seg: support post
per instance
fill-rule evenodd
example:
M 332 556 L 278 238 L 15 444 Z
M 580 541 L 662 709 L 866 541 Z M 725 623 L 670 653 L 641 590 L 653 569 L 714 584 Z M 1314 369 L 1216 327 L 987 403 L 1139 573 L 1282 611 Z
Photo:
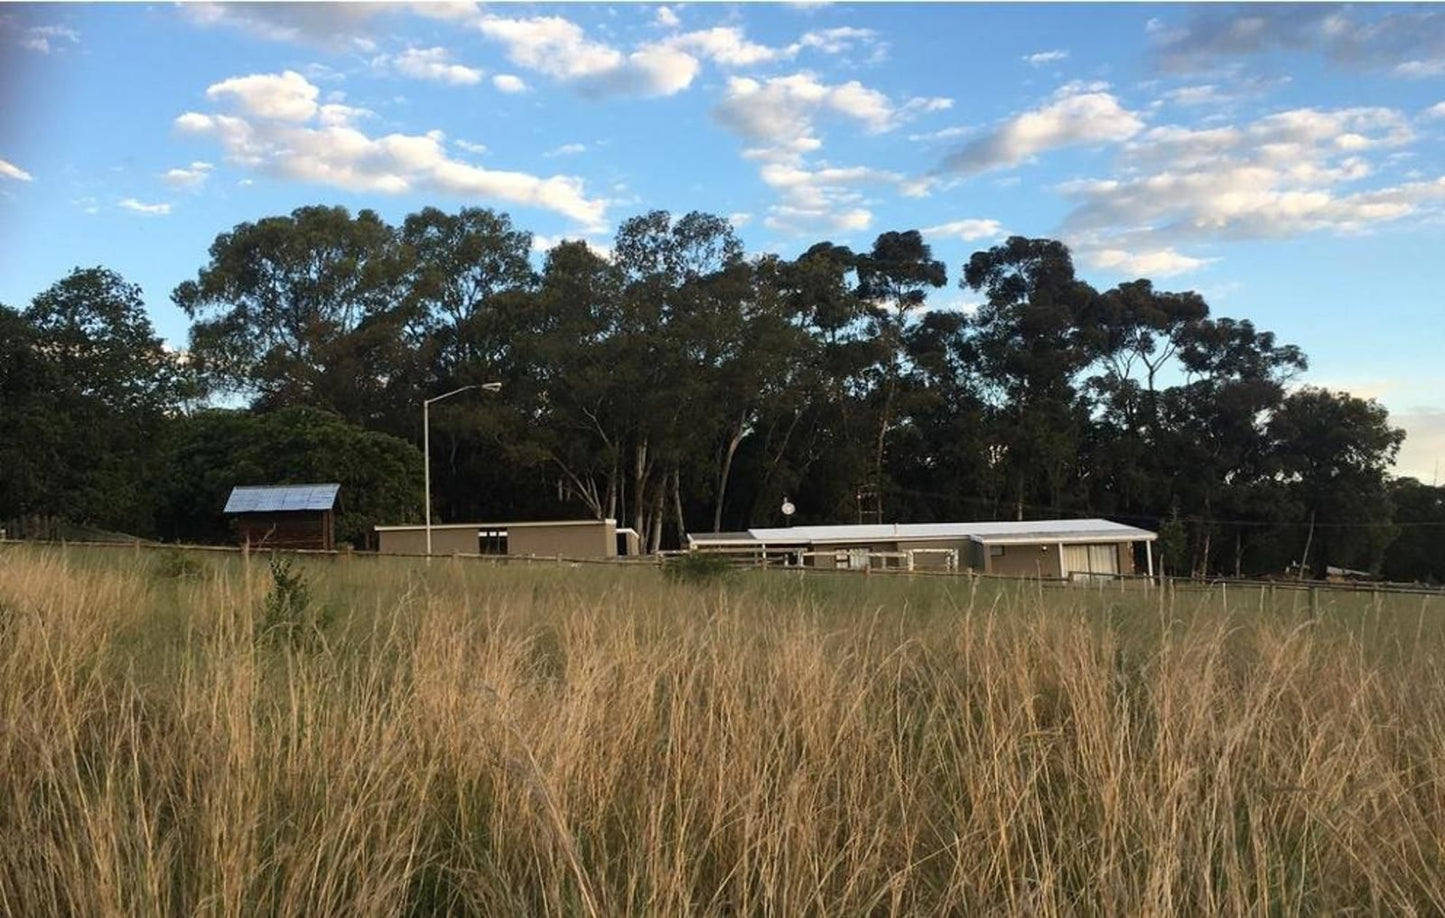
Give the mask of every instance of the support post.
M 429 564 L 432 551 L 431 512 L 430 489 L 430 449 L 429 426 L 429 401 L 423 400 L 424 446 L 424 480 L 425 548 Z

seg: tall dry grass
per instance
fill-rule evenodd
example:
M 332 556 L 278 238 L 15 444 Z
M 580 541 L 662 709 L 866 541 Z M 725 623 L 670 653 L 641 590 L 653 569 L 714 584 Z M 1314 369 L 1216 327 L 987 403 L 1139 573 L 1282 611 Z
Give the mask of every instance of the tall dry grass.
M 270 583 L 265 565 L 213 561 L 198 578 L 167 577 L 145 558 L 0 550 L 0 912 L 17 915 L 620 914 L 1440 914 L 1445 906 L 1445 692 L 1441 608 L 1361 599 L 1316 618 L 1256 594 L 1126 594 L 1013 586 L 749 577 L 710 587 L 665 583 L 657 572 L 359 562 L 308 567 L 315 595 L 339 614 L 317 642 L 285 643 L 258 638 L 257 617 Z

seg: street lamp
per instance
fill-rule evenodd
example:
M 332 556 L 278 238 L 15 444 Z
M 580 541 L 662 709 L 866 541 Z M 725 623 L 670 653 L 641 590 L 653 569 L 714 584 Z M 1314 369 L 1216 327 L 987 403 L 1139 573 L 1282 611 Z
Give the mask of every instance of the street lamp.
M 423 406 L 424 446 L 425 516 L 426 554 L 429 560 L 432 553 L 431 509 L 430 492 L 429 408 L 431 404 L 472 389 L 479 389 L 494 393 L 500 391 L 502 384 L 497 382 L 464 386 L 424 401 Z

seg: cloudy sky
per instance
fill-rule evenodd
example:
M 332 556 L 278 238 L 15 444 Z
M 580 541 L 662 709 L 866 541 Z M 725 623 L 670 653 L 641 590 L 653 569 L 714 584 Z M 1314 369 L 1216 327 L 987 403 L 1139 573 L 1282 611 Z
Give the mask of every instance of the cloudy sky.
M 1426 7 L 1056 5 L 504 5 L 500 4 L 0 6 L 0 301 L 18 306 L 76 265 L 106 264 L 143 286 L 159 332 L 180 344 L 187 328 L 168 291 L 199 269 L 217 232 L 311 202 L 374 208 L 393 221 L 426 204 L 504 208 L 543 245 L 567 236 L 606 244 L 618 220 L 650 208 L 729 214 L 751 250 L 793 255 L 822 238 L 862 247 L 884 230 L 922 228 L 955 277 L 968 254 L 1010 233 L 1060 237 L 1072 246 L 1085 276 L 1100 287 L 1145 274 L 1166 288 L 1201 290 L 1217 314 L 1248 317 L 1308 351 L 1313 382 L 1381 399 L 1409 434 L 1400 471 L 1430 479 L 1445 454 L 1445 257 L 1445 10 Z M 954 286 L 936 301 L 965 309 L 973 297 Z

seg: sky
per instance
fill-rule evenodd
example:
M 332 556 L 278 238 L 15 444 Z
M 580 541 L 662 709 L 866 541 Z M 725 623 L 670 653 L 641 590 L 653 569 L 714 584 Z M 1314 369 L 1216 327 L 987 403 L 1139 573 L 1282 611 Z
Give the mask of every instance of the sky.
M 884 230 L 921 229 L 951 274 L 931 307 L 969 309 L 978 297 L 955 284 L 968 255 L 1014 234 L 1064 239 L 1085 278 L 1101 288 L 1146 275 L 1162 289 L 1200 291 L 1215 314 L 1248 318 L 1309 354 L 1307 382 L 1381 400 L 1408 435 L 1396 470 L 1431 481 L 1445 461 L 1445 257 L 1445 8 L 1412 6 L 935 4 L 199 4 L 0 5 L 0 302 L 19 307 L 76 266 L 106 265 L 142 287 L 158 333 L 183 348 L 188 325 L 169 293 L 206 263 L 210 242 L 234 225 L 316 203 L 373 209 L 394 223 L 422 207 L 492 206 L 534 233 L 539 251 L 563 238 L 583 238 L 604 251 L 619 221 L 651 209 L 728 215 L 751 251 L 794 256 L 821 239 L 865 249 Z

